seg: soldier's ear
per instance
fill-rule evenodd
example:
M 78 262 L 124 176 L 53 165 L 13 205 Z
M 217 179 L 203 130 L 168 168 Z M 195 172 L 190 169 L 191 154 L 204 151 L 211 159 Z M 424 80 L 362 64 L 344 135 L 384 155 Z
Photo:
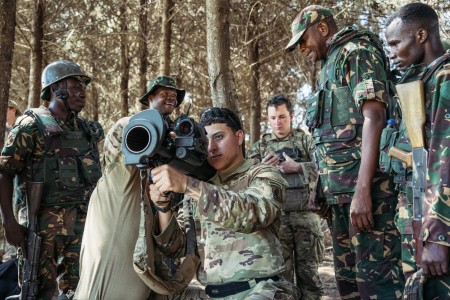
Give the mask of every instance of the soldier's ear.
M 238 140 L 238 144 L 241 145 L 242 145 L 242 144 L 244 140 L 244 132 L 241 130 L 237 130 L 239 131 L 236 131 L 235 135 Z
M 425 43 L 427 39 L 428 35 L 427 29 L 421 28 L 417 30 L 416 35 L 416 40 L 421 44 Z
M 326 21 L 320 21 L 317 25 L 317 29 L 319 33 L 322 37 L 325 37 L 329 35 L 330 29 Z

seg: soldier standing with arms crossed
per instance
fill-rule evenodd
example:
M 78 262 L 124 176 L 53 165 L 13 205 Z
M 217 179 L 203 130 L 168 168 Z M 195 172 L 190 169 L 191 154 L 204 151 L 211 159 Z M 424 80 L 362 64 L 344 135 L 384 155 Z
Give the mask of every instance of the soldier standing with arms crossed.
M 315 5 L 304 8 L 292 23 L 292 38 L 285 49 L 292 52 L 298 45 L 300 53 L 308 57 L 312 63 L 322 61 L 322 67 L 319 77 L 318 88 L 313 96 L 308 100 L 307 121 L 317 148 L 315 155 L 319 166 L 320 184 L 326 197 L 326 203 L 320 203 L 321 207 L 329 204 L 331 212 L 330 228 L 332 235 L 336 278 L 339 292 L 343 299 L 401 299 L 404 279 L 400 269 L 400 243 L 399 234 L 394 223 L 397 198 L 393 190 L 391 179 L 378 168 L 378 152 L 381 132 L 385 125 L 385 117 L 388 98 L 385 88 L 389 66 L 379 38 L 371 32 L 364 32 L 349 26 L 339 31 L 330 9 Z
M 61 60 L 49 64 L 42 73 L 42 85 L 41 98 L 50 103 L 48 108 L 42 107 L 26 111 L 25 116 L 14 126 L 2 151 L 0 160 L 0 202 L 7 241 L 13 245 L 25 248 L 25 228 L 16 221 L 12 208 L 13 178 L 17 174 L 22 182 L 44 182 L 42 199 L 27 199 L 27 205 L 34 201 L 41 201 L 36 217 L 37 221 L 37 233 L 42 239 L 39 252 L 38 277 L 39 285 L 36 297 L 42 299 L 51 299 L 59 288 L 61 299 L 67 299 L 77 287 L 79 276 L 79 254 L 89 198 L 101 173 L 97 145 L 103 137 L 103 130 L 98 122 L 88 121 L 78 116 L 86 103 L 86 87 L 92 79 L 82 71 L 78 65 L 70 61 Z
M 413 239 L 412 221 L 413 217 L 411 188 L 412 168 L 404 169 L 398 160 L 392 159 L 391 166 L 397 176 L 403 172 L 406 176 L 406 182 L 396 184 L 402 192 L 399 204 L 398 226 L 402 234 L 402 257 L 405 275 L 410 278 L 405 289 L 405 297 L 410 295 L 410 286 L 414 285 L 414 281 L 420 280 L 420 273 L 413 274 L 418 270 L 417 264 L 421 260 L 420 264 L 427 279 L 423 292 L 424 299 L 446 299 L 450 297 L 450 278 L 448 274 L 450 238 L 449 218 L 450 214 L 448 190 L 450 161 L 447 152 L 450 145 L 449 111 L 450 107 L 450 54 L 446 53 L 442 44 L 439 33 L 438 17 L 435 11 L 428 5 L 421 3 L 412 3 L 402 7 L 388 19 L 385 36 L 389 49 L 389 57 L 397 68 L 405 72 L 399 83 L 407 83 L 421 80 L 424 84 L 425 106 L 425 114 L 426 118 L 425 127 L 426 136 L 420 138 L 426 139 L 426 147 L 428 151 L 428 161 L 425 200 L 432 210 L 423 212 L 424 219 L 422 227 L 423 251 L 422 255 L 416 258 L 416 246 L 422 247 L 422 241 Z M 410 139 L 407 126 L 402 120 L 397 139 L 386 141 L 405 151 L 411 152 Z
M 268 101 L 266 109 L 268 121 L 272 129 L 272 133 L 263 134 L 262 139 L 251 146 L 246 158 L 253 158 L 263 163 L 277 167 L 288 184 L 286 191 L 286 200 L 282 210 L 280 230 L 280 239 L 283 249 L 283 255 L 287 269 L 284 274 L 287 280 L 294 283 L 294 273 L 296 277 L 296 284 L 302 293 L 302 299 L 320 299 L 323 294 L 322 282 L 319 275 L 318 268 L 323 259 L 324 247 L 324 242 L 320 218 L 317 214 L 308 210 L 309 183 L 316 181 L 318 175 L 314 165 L 311 161 L 314 148 L 314 143 L 311 137 L 302 130 L 292 128 L 292 122 L 294 114 L 291 102 L 283 96 L 279 95 L 272 98 Z M 292 154 L 291 158 L 288 153 Z

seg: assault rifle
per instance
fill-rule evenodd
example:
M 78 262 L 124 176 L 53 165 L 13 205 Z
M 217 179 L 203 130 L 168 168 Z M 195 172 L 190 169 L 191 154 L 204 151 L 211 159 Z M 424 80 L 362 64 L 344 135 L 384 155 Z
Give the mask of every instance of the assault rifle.
M 397 85 L 396 88 L 402 110 L 403 117 L 406 127 L 412 149 L 412 160 L 410 154 L 395 147 L 392 147 L 389 152 L 389 155 L 403 161 L 407 166 L 412 167 L 413 175 L 412 181 L 413 195 L 413 235 L 416 242 L 416 263 L 420 263 L 422 248 L 419 239 L 423 216 L 426 187 L 426 176 L 428 160 L 428 152 L 425 148 L 425 99 L 423 82 L 419 80 L 417 81 Z
M 41 238 L 37 233 L 37 213 L 39 209 L 43 191 L 44 183 L 42 182 L 37 182 L 27 181 L 26 184 L 27 202 L 28 222 L 26 240 L 26 245 L 25 249 L 22 249 L 23 257 L 23 269 L 22 278 L 21 293 L 18 295 L 7 297 L 8 300 L 16 299 L 25 300 L 35 300 L 38 293 L 39 283 L 38 277 L 39 261 L 39 255 L 41 243 Z

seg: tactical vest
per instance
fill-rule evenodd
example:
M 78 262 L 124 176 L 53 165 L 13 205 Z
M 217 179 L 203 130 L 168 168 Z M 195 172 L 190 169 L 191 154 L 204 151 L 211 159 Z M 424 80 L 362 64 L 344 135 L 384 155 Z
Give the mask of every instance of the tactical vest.
M 282 177 L 289 183 L 286 189 L 286 198 L 283 210 L 287 212 L 307 210 L 308 194 L 309 182 L 306 182 L 305 177 L 297 173 L 281 173 Z M 308 162 L 308 154 L 298 147 L 296 142 L 299 140 L 299 135 L 294 134 L 294 129 L 289 137 L 289 141 L 277 142 L 273 142 L 270 134 L 264 134 L 261 139 L 260 144 L 260 154 L 262 158 L 268 153 L 274 153 L 276 151 L 286 147 L 291 149 L 298 155 L 298 159 L 293 160 L 299 163 L 304 162 Z
M 344 147 L 338 150 L 332 149 L 340 144 L 349 143 L 362 136 L 362 126 L 364 122 L 364 117 L 357 107 L 351 90 L 344 78 L 345 72 L 339 65 L 343 66 L 345 61 L 356 51 L 360 50 L 358 43 L 362 41 L 370 42 L 378 51 L 382 51 L 381 41 L 370 33 L 358 31 L 347 27 L 343 32 L 348 31 L 337 43 L 332 45 L 327 59 L 323 66 L 319 77 L 318 88 L 312 97 L 308 101 L 306 121 L 317 146 L 315 155 L 319 167 L 320 181 L 329 204 L 334 204 L 331 199 L 336 195 L 340 194 L 353 193 L 356 185 L 361 155 L 360 147 L 356 145 L 352 147 Z M 388 68 L 387 58 L 369 48 L 364 49 L 377 57 L 384 63 L 384 67 Z M 364 81 L 367 91 L 374 90 L 373 80 L 369 78 Z M 338 60 L 345 53 L 345 58 L 341 61 Z
M 340 46 L 331 53 L 322 69 L 319 79 L 319 88 L 311 98 L 309 98 L 306 118 L 307 125 L 310 129 L 316 144 L 331 143 L 341 141 L 343 142 L 353 140 L 356 136 L 360 126 L 365 121 L 362 115 L 359 111 L 354 101 L 352 101 L 353 97 L 352 92 L 348 86 L 342 82 L 342 77 L 343 71 L 339 70 L 337 58 L 341 55 L 341 53 L 347 45 Z M 326 71 L 331 69 L 336 71 L 331 73 L 335 76 L 329 76 Z
M 41 206 L 66 206 L 81 203 L 87 203 L 90 197 L 92 191 L 101 175 L 101 171 L 99 163 L 99 155 L 97 147 L 97 139 L 84 119 L 76 116 L 76 121 L 80 129 L 76 129 L 72 131 L 65 130 L 60 127 L 58 123 L 48 110 L 39 108 L 26 110 L 25 114 L 32 117 L 35 121 L 37 126 L 45 141 L 45 150 L 40 160 L 28 160 L 27 177 L 34 181 L 40 181 L 44 182 L 44 190 L 41 202 Z

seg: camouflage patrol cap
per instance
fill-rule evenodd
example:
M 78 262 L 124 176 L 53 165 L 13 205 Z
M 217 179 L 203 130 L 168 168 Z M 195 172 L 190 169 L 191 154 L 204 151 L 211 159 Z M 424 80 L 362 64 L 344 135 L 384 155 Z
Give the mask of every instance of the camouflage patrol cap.
M 293 51 L 296 47 L 299 41 L 307 28 L 314 24 L 333 16 L 332 11 L 324 7 L 317 5 L 310 5 L 302 10 L 297 16 L 292 23 L 291 28 L 292 33 L 292 37 L 285 49 L 285 50 L 289 52 Z
M 140 103 L 144 104 L 148 106 L 149 106 L 148 96 L 159 87 L 165 87 L 175 89 L 177 93 L 177 107 L 181 104 L 184 99 L 185 94 L 185 90 L 176 88 L 175 80 L 171 77 L 167 76 L 159 76 L 149 82 L 147 93 L 140 98 Z
M 20 116 L 22 114 L 20 109 L 19 108 L 16 102 L 12 100 L 8 100 L 8 106 L 9 108 L 13 108 L 16 109 L 16 116 Z

